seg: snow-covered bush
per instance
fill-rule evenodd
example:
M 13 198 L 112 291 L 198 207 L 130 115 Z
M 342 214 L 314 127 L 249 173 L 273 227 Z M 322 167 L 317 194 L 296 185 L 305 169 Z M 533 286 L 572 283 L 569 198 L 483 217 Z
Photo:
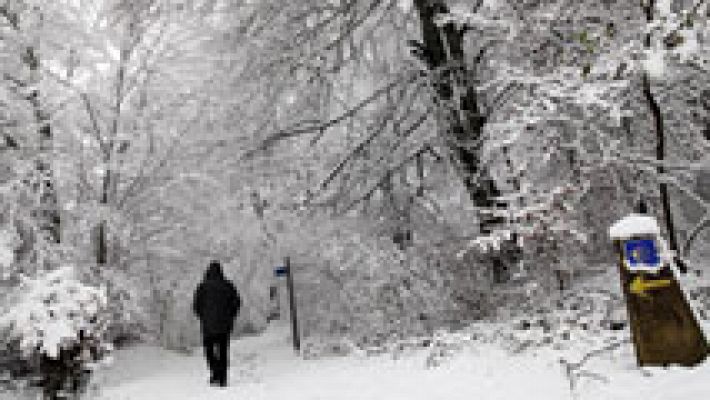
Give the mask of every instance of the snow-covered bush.
M 22 339 L 22 349 L 28 353 L 38 351 L 52 358 L 56 358 L 60 350 L 78 340 L 79 331 L 83 331 L 87 336 L 101 337 L 106 321 L 102 320 L 101 312 L 106 308 L 105 290 L 85 285 L 75 278 L 73 267 L 65 267 L 44 274 L 35 279 L 25 279 L 18 289 L 11 307 L 0 319 L 0 325 L 9 329 L 10 337 Z
M 614 342 L 625 340 L 629 333 L 623 298 L 617 286 L 605 287 L 618 284 L 613 278 L 616 271 L 612 270 L 596 283 L 583 285 L 558 296 L 553 296 L 536 305 L 530 304 L 522 306 L 505 321 L 505 326 L 498 335 L 498 341 L 513 352 L 517 352 L 544 347 L 550 347 L 561 352 L 585 349 L 593 349 Z
M 413 249 L 402 251 L 388 238 L 369 233 L 363 225 L 355 226 L 353 221 L 344 220 L 326 234 L 322 231 L 312 245 L 310 258 L 299 258 L 292 261 L 299 305 L 299 317 L 305 337 L 346 338 L 360 346 L 378 346 L 410 336 L 431 333 L 441 322 L 445 313 L 454 307 L 451 294 L 437 268 L 431 265 Z
M 140 276 L 134 277 L 127 272 L 105 268 L 99 270 L 98 274 L 88 273 L 88 280 L 94 287 L 99 286 L 105 287 L 106 306 L 103 311 L 103 316 L 106 322 L 105 331 L 105 339 L 114 345 L 120 345 L 141 340 L 141 335 L 145 330 L 146 320 L 151 319 L 144 311 L 139 296 L 144 290 Z
M 707 269 L 702 270 L 698 269 L 687 275 L 680 277 L 680 283 L 686 294 L 687 299 L 696 316 L 703 325 L 710 320 L 710 278 L 707 274 Z M 707 268 L 709 259 L 701 261 L 702 267 Z
M 64 266 L 55 270 L 43 273 L 33 279 L 23 279 L 21 283 L 10 295 L 7 304 L 0 315 L 0 330 L 5 344 L 18 343 L 24 358 L 31 361 L 40 377 L 40 382 L 46 395 L 57 396 L 70 385 L 69 389 L 76 391 L 81 389 L 94 361 L 98 361 L 110 348 L 103 341 L 108 320 L 106 312 L 107 300 L 104 288 L 97 288 L 82 283 L 76 276 L 75 269 L 71 266 Z

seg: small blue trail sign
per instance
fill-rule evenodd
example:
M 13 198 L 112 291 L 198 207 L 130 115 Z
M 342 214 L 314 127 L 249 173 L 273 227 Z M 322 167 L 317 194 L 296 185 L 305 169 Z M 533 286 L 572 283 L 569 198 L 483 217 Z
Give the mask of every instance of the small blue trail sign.
M 274 275 L 277 277 L 286 276 L 287 274 L 287 267 L 285 266 L 278 266 L 274 268 Z
M 641 239 L 637 240 L 629 240 L 624 243 L 624 252 L 627 264 L 630 270 L 653 270 L 660 269 L 661 265 L 661 261 L 655 240 L 649 239 Z

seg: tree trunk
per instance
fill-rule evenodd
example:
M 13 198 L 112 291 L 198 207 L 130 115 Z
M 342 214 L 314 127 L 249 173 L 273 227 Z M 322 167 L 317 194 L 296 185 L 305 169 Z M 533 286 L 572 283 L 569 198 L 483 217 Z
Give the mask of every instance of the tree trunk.
M 438 14 L 447 13 L 448 9 L 442 0 L 415 0 L 414 3 L 420 18 L 422 30 L 422 43 L 417 44 L 420 56 L 426 63 L 434 78 L 434 85 L 437 95 L 435 102 L 439 105 L 449 124 L 446 130 L 455 164 L 459 166 L 463 175 L 463 183 L 475 207 L 488 208 L 494 206 L 493 198 L 500 194 L 487 169 L 481 165 L 479 152 L 481 147 L 482 131 L 487 119 L 481 112 L 477 95 L 468 77 L 469 73 L 465 63 L 464 44 L 464 31 L 452 23 L 447 23 L 440 27 L 436 25 L 435 20 Z M 491 225 L 502 221 L 498 218 L 488 218 L 480 221 L 481 233 L 489 233 Z
M 99 225 L 95 227 L 95 260 L 98 265 L 103 265 L 107 264 L 108 260 L 108 250 L 106 234 L 106 225 L 105 221 L 101 221 Z
M 60 214 L 58 208 L 58 198 L 52 168 L 53 135 L 49 118 L 42 105 L 39 86 L 41 81 L 40 62 L 38 54 L 38 42 L 25 47 L 19 56 L 23 64 L 27 67 L 29 74 L 27 81 L 22 84 L 32 88 L 26 99 L 32 108 L 32 112 L 37 129 L 38 150 L 35 162 L 36 181 L 29 188 L 38 195 L 39 203 L 35 205 L 32 214 L 37 226 L 36 230 L 27 230 L 22 240 L 27 251 L 18 253 L 18 259 L 29 255 L 33 258 L 32 251 L 38 243 L 37 234 L 48 243 L 60 243 Z M 0 14 L 18 34 L 22 31 L 19 15 L 10 10 L 7 6 L 0 6 Z M 39 24 L 42 24 L 42 14 L 38 6 L 34 10 L 39 19 Z
M 642 77 L 642 91 L 647 103 L 653 120 L 654 130 L 656 137 L 656 158 L 659 163 L 657 170 L 658 175 L 662 180 L 665 169 L 662 164 L 665 159 L 665 137 L 664 124 L 662 112 L 658 103 L 652 92 L 650 79 L 648 71 L 644 71 Z M 664 181 L 659 182 L 659 189 L 664 220 L 667 231 L 670 250 L 676 254 L 675 260 L 680 271 L 683 273 L 687 273 L 687 267 L 679 257 L 679 250 L 667 185 Z M 654 22 L 653 11 L 655 7 L 655 0 L 650 0 L 644 7 L 644 12 L 648 23 Z M 651 34 L 647 33 L 645 37 L 645 45 L 646 49 L 651 49 Z
M 39 89 L 33 89 L 30 95 L 34 110 L 35 120 L 38 126 L 39 144 L 39 152 L 36 163 L 36 169 L 39 177 L 39 181 L 35 189 L 39 195 L 40 202 L 38 216 L 38 223 L 40 231 L 48 242 L 53 243 L 60 243 L 60 216 L 58 208 L 58 200 L 51 162 L 53 147 L 53 136 L 49 119 L 41 106 Z M 38 73 L 38 63 L 33 63 L 31 67 L 33 75 Z
M 435 101 L 446 118 L 448 125 L 446 132 L 454 163 L 459 166 L 464 185 L 474 206 L 480 209 L 495 207 L 494 198 L 501 195 L 487 168 L 481 164 L 480 151 L 482 144 L 482 131 L 487 119 L 482 113 L 477 94 L 469 78 L 470 72 L 466 66 L 464 47 L 464 31 L 451 22 L 438 26 L 435 22 L 437 15 L 448 13 L 448 8 L 442 0 L 415 0 L 414 4 L 416 8 L 421 22 L 422 42 L 417 44 L 418 54 L 426 63 L 434 79 L 434 87 L 436 91 Z M 507 280 L 509 263 L 514 261 L 498 253 L 490 257 L 490 267 L 498 283 Z M 481 234 L 490 234 L 493 226 L 504 222 L 504 218 L 485 215 L 479 212 L 479 229 Z

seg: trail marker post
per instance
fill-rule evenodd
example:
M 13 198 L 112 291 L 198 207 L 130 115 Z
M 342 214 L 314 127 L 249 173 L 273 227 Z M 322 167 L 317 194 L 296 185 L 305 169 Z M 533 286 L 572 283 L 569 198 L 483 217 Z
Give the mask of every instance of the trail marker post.
M 293 346 L 296 352 L 300 352 L 300 336 L 298 327 L 297 308 L 295 297 L 293 275 L 290 263 L 290 258 L 286 257 L 284 260 L 284 265 L 274 268 L 274 275 L 278 277 L 286 276 L 286 281 L 288 294 L 292 334 Z
M 619 270 L 622 289 L 626 301 L 630 328 L 638 365 L 643 366 L 678 364 L 685 366 L 693 366 L 705 360 L 710 350 L 705 337 L 685 297 L 673 271 L 670 267 L 672 260 L 661 237 L 657 221 L 651 216 L 639 214 L 632 214 L 620 220 L 610 227 L 609 232 L 619 258 Z

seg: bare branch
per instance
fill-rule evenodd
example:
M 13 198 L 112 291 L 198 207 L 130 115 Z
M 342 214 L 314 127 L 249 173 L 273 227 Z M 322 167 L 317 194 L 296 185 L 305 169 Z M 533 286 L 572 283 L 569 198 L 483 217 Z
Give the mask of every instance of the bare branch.
M 428 145 L 425 145 L 415 152 L 387 171 L 368 191 L 365 195 L 350 203 L 344 210 L 345 213 L 349 211 L 359 204 L 370 199 L 374 193 L 386 183 L 390 179 L 392 175 L 420 155 L 427 151 Z M 427 118 L 423 118 L 421 122 L 425 121 Z
M 691 247 L 693 243 L 701 232 L 709 227 L 710 227 L 710 213 L 706 213 L 704 217 L 691 229 L 687 239 L 684 244 L 682 248 L 682 253 L 684 257 L 688 257 L 690 253 Z
M 418 74 L 407 73 L 402 77 L 377 90 L 372 94 L 350 109 L 338 116 L 328 121 L 312 126 L 307 126 L 300 128 L 293 128 L 282 130 L 271 135 L 261 142 L 257 148 L 247 151 L 242 157 L 246 159 L 253 157 L 256 153 L 267 149 L 280 141 L 303 134 L 311 133 L 317 131 L 322 133 L 312 140 L 310 144 L 315 144 L 326 130 L 352 117 L 369 104 L 373 102 L 400 84 L 413 82 Z M 409 75 L 409 79 L 406 79 L 407 75 Z
M 96 117 L 95 111 L 92 106 L 90 99 L 86 93 L 81 93 L 80 96 L 84 104 L 92 126 L 92 131 L 96 140 L 99 144 L 101 151 L 106 155 L 107 150 L 102 136 L 100 127 L 98 121 Z
M 346 38 L 350 36 L 356 30 L 375 12 L 378 7 L 382 4 L 383 0 L 373 0 L 365 13 L 365 14 L 355 21 L 351 21 L 347 28 L 335 39 L 326 45 L 324 48 L 326 51 L 334 49 L 338 45 Z M 395 3 L 391 1 L 387 8 L 387 9 L 391 9 Z

